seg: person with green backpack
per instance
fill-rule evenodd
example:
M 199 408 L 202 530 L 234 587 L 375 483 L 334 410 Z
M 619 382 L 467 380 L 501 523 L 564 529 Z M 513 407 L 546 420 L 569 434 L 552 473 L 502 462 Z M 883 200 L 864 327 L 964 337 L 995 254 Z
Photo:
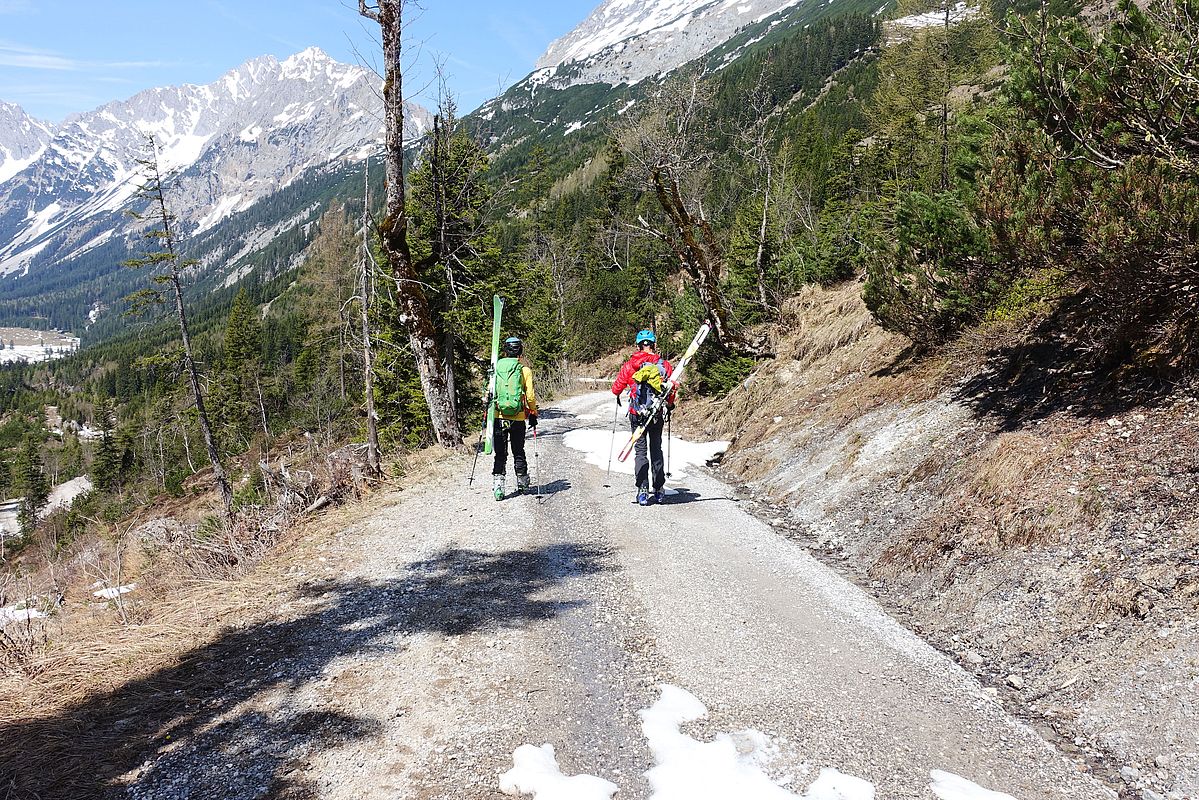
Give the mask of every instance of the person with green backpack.
M 518 337 L 509 337 L 502 344 L 503 357 L 495 363 L 495 421 L 493 431 L 494 460 L 493 467 L 493 491 L 496 501 L 505 497 L 505 483 L 506 465 L 509 447 L 512 451 L 517 493 L 524 492 L 530 485 L 525 447 L 526 428 L 535 431 L 538 423 L 538 411 L 531 369 L 522 362 L 523 344 Z

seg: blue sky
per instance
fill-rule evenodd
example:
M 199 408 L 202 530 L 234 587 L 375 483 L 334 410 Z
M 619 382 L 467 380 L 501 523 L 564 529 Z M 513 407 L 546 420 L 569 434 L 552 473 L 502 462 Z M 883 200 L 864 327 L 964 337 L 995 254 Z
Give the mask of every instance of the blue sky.
M 314 44 L 339 61 L 377 66 L 377 38 L 370 22 L 357 14 L 356 0 L 62 0 L 0 0 L 0 100 L 17 103 L 34 117 L 57 122 L 70 113 L 86 111 L 155 86 L 212 82 L 225 72 L 253 57 L 271 53 L 281 59 Z M 407 90 L 415 101 L 434 106 L 433 62 L 441 61 L 462 112 L 470 110 L 531 71 L 536 60 L 550 42 L 582 21 L 600 0 L 421 0 L 418 7 L 409 7 Z

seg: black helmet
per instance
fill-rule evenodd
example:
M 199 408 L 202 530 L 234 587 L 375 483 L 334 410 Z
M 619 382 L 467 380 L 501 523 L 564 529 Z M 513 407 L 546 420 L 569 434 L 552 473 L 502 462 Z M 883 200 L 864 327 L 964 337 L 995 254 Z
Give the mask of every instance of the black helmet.
M 517 337 L 510 337 L 503 341 L 502 349 L 505 356 L 510 357 L 520 357 L 523 352 L 523 342 Z

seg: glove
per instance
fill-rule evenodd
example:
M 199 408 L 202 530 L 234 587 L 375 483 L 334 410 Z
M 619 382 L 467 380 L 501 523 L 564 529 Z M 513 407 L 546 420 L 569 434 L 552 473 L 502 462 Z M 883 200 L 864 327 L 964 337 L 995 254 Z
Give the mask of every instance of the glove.
M 622 407 L 622 402 L 621 395 L 617 393 L 616 398 L 616 402 L 618 407 Z
M 538 425 L 538 415 L 535 413 L 529 413 L 527 416 L 527 425 L 530 430 L 535 430 Z

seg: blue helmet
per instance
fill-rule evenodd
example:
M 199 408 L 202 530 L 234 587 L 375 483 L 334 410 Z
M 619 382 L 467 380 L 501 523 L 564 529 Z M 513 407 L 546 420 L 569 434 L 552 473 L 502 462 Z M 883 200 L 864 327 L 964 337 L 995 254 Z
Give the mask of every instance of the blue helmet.
M 637 333 L 635 340 L 635 344 L 639 346 L 644 343 L 647 342 L 656 344 L 656 337 L 653 331 L 648 329 L 643 329 Z

